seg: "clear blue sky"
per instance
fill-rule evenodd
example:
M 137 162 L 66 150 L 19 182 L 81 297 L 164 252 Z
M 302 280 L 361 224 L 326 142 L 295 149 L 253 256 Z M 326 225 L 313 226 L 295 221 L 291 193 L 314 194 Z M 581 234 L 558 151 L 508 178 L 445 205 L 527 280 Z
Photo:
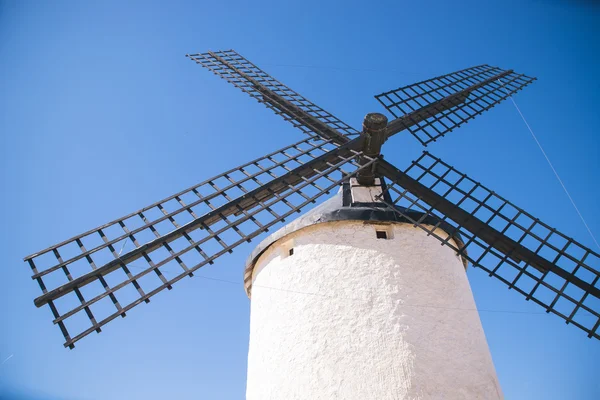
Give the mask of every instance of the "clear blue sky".
M 388 89 L 484 62 L 539 77 L 538 81 L 515 97 L 594 232 L 600 237 L 599 180 L 600 70 L 600 10 L 592 1 L 528 0 L 509 1 L 347 2 L 302 1 L 290 2 L 133 2 L 40 2 L 4 0 L 0 2 L 0 165 L 2 222 L 0 228 L 0 398 L 45 399 L 240 399 L 244 397 L 250 304 L 241 287 L 243 263 L 252 246 L 246 245 L 201 272 L 206 276 L 241 282 L 237 285 L 199 278 L 188 279 L 105 327 L 102 334 L 89 336 L 71 352 L 62 347 L 63 339 L 47 308 L 35 309 L 32 300 L 40 293 L 21 257 L 137 209 L 220 172 L 299 139 L 303 135 L 240 92 L 184 57 L 185 53 L 234 48 L 280 80 L 357 128 L 366 112 L 382 111 L 372 96 Z M 554 316 L 536 313 L 542 310 L 473 268 L 468 272 L 479 309 L 527 312 L 481 312 L 481 317 L 506 399 L 600 399 L 600 343 Z M 427 149 L 560 230 L 591 247 L 593 243 L 511 103 L 507 101 Z M 384 148 L 387 159 L 402 168 L 419 155 L 422 148 L 409 134 L 395 136 Z

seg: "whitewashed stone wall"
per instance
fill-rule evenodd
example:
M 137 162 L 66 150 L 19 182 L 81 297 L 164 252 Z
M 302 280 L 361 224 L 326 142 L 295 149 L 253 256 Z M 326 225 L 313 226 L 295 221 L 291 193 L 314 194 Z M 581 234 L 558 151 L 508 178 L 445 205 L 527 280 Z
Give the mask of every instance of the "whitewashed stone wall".
M 309 226 L 282 238 L 266 250 L 257 261 L 253 274 L 250 344 L 248 367 L 247 400 L 391 399 L 502 399 L 502 394 L 462 262 L 451 249 L 409 224 L 387 225 L 389 240 L 376 239 L 375 229 L 382 229 L 382 225 L 371 225 L 356 221 L 340 221 Z

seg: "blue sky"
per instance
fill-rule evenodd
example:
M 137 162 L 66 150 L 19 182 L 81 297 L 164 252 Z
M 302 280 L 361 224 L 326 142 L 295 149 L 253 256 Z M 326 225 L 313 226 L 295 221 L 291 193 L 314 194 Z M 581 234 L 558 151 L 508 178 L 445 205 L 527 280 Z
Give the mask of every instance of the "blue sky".
M 365 113 L 382 110 L 372 95 L 406 84 L 485 62 L 540 78 L 515 98 L 594 232 L 600 237 L 598 154 L 600 39 L 599 8 L 590 1 L 567 2 L 558 0 L 386 2 L 168 2 L 33 2 L 0 0 L 0 170 L 2 223 L 0 227 L 0 398 L 58 399 L 163 398 L 242 399 L 244 394 L 250 304 L 241 287 L 243 264 L 252 244 L 244 246 L 203 271 L 202 275 L 241 283 L 235 284 L 200 278 L 184 280 L 149 304 L 140 306 L 102 330 L 80 342 L 74 351 L 64 350 L 61 332 L 52 325 L 50 310 L 32 305 L 39 291 L 21 258 L 28 254 L 137 209 L 230 168 L 296 141 L 303 135 L 228 84 L 183 57 L 187 53 L 233 48 L 280 80 L 350 124 L 359 127 Z M 542 311 L 474 268 L 468 272 L 479 309 L 520 312 L 481 312 L 481 317 L 504 393 L 508 399 L 600 399 L 600 344 L 577 329 Z M 591 247 L 591 239 L 511 103 L 507 101 L 427 149 L 571 237 Z M 402 169 L 423 150 L 409 134 L 395 136 L 383 147 L 386 158 Z

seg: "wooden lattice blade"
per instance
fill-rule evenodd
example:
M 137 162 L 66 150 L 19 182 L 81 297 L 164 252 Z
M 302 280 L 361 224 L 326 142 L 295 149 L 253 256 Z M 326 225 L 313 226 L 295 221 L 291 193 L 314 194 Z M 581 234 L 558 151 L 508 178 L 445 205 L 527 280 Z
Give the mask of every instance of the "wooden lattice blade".
M 535 79 L 515 72 L 511 70 L 505 70 L 487 65 L 481 65 L 434 78 L 379 94 L 375 97 L 398 121 L 390 123 L 392 134 L 406 128 L 424 145 L 436 140 L 488 110 L 534 81 Z
M 556 230 L 439 159 L 425 152 L 421 158 L 413 163 L 406 171 L 401 171 L 384 161 L 378 162 L 377 171 L 391 181 L 387 189 L 392 199 L 389 206 L 445 244 L 452 247 L 475 266 L 484 270 L 530 300 L 544 307 L 547 312 L 555 314 L 586 332 L 588 336 L 600 339 L 600 255 Z M 422 217 L 415 219 L 414 214 L 403 212 L 404 208 L 421 212 Z M 425 218 L 435 217 L 437 224 L 424 223 Z M 449 239 L 458 235 L 462 237 L 461 244 Z
M 336 143 L 342 144 L 358 136 L 359 132 L 331 114 L 281 83 L 240 55 L 233 50 L 188 55 L 188 57 L 240 89 L 266 106 L 304 132 L 310 135 L 317 134 L 327 140 L 332 140 Z
M 358 139 L 340 147 L 313 137 L 297 143 L 220 175 L 145 208 L 39 252 L 25 258 L 44 293 L 34 301 L 37 306 L 48 304 L 66 340 L 65 345 L 72 348 L 75 342 L 119 316 L 124 316 L 127 311 L 165 289 L 170 289 L 174 283 L 245 242 L 249 241 L 313 202 L 339 184 L 342 175 L 355 173 L 359 168 L 355 160 L 361 153 L 353 149 L 361 147 Z M 172 276 L 165 276 L 165 270 L 178 271 Z

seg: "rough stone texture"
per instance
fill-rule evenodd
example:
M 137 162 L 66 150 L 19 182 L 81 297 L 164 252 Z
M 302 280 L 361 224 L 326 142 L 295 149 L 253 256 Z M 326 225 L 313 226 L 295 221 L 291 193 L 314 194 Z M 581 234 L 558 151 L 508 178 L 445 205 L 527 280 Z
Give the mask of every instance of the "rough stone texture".
M 375 239 L 375 229 L 382 226 L 353 221 L 340 221 L 308 226 L 281 238 L 260 255 L 254 268 L 251 313 L 250 345 L 248 363 L 247 400 L 340 399 L 500 399 L 502 394 L 463 265 L 459 257 L 448 247 L 409 224 L 387 225 L 394 232 L 390 240 Z

